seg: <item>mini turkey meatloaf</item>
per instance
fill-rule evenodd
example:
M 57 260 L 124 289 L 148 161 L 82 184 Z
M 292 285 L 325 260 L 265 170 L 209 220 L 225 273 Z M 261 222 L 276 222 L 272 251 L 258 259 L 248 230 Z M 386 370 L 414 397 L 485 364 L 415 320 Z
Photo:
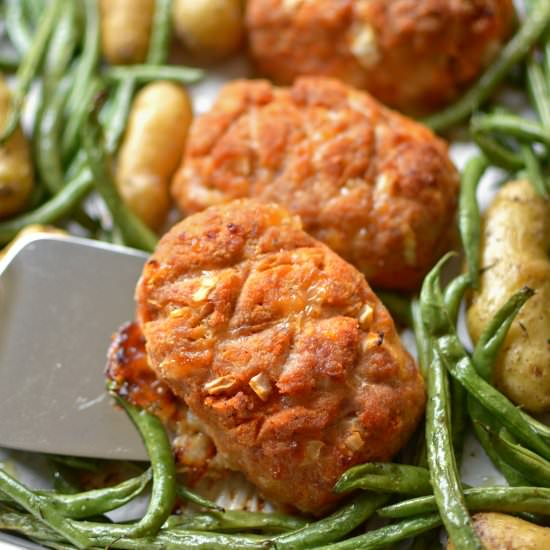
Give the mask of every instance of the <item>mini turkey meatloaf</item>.
M 247 0 L 247 23 L 251 53 L 259 72 L 281 84 L 289 84 L 299 75 L 322 75 L 335 77 L 357 87 L 366 89 L 386 104 L 406 112 L 421 113 L 433 110 L 453 100 L 468 86 L 493 59 L 512 30 L 515 17 L 513 0 Z
M 268 202 L 277 202 L 302 218 L 305 230 L 326 244 L 365 274 L 369 283 L 376 287 L 411 289 L 416 288 L 437 258 L 451 246 L 458 186 L 458 174 L 448 157 L 447 146 L 425 127 L 383 107 L 369 96 L 330 78 L 302 78 L 291 88 L 275 88 L 265 81 L 241 81 L 226 85 L 212 110 L 195 121 L 191 130 L 185 157 L 173 184 L 173 193 L 182 211 L 191 213 L 238 198 L 251 197 Z
M 137 288 L 138 320 L 144 333 L 150 366 L 178 397 L 183 399 L 214 442 L 220 458 L 231 468 L 243 472 L 267 498 L 291 505 L 304 512 L 321 513 L 337 501 L 331 487 L 348 467 L 367 461 L 387 461 L 405 444 L 421 417 L 425 402 L 424 385 L 414 360 L 402 346 L 390 315 L 370 288 L 362 274 L 321 243 L 303 231 L 300 219 L 277 205 L 243 200 L 210 208 L 177 224 L 162 239 L 146 266 Z

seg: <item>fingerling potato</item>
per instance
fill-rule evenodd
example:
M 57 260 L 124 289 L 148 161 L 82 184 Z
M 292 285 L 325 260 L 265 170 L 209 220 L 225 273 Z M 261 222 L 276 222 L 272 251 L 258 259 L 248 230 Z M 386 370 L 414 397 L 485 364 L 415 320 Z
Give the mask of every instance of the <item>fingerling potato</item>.
M 100 0 L 102 54 L 110 64 L 130 64 L 144 61 L 147 53 L 155 6 L 155 0 Z
M 183 87 L 170 82 L 158 81 L 145 86 L 136 96 L 130 112 L 128 124 L 119 153 L 116 170 L 116 181 L 120 193 L 133 212 L 137 215 L 151 228 L 159 229 L 165 221 L 170 205 L 169 189 L 170 181 L 178 166 L 183 154 L 187 133 L 192 117 L 191 103 L 188 94 Z
M 33 186 L 33 174 L 29 143 L 19 126 L 11 137 L 0 147 L 0 218 L 8 217 L 20 211 L 26 204 Z M 4 80 L 0 76 L 0 127 L 4 127 L 11 105 L 11 94 Z
M 547 550 L 550 546 L 550 529 L 536 525 L 521 519 L 508 515 L 497 513 L 479 513 L 473 517 L 475 529 L 483 544 L 486 550 Z M 454 544 L 450 541 L 446 550 L 456 550 Z
M 173 0 L 172 16 L 175 32 L 179 39 L 191 54 L 200 59 L 215 61 L 235 53 L 241 45 L 243 36 L 243 14 L 240 0 Z
M 534 413 L 550 412 L 550 204 L 538 196 L 528 181 L 517 181 L 504 185 L 483 217 L 481 242 L 482 268 L 480 290 L 473 294 L 467 317 L 469 331 L 475 343 L 478 339 L 484 328 L 498 309 L 513 294 L 525 286 L 533 288 L 536 293 L 523 307 L 511 327 L 497 360 L 494 372 L 494 382 L 515 403 Z

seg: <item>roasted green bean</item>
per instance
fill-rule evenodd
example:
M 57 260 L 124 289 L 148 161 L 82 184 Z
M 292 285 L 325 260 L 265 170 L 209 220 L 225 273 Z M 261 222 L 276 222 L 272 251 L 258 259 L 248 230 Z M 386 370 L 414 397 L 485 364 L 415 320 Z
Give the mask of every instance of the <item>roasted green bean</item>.
M 321 545 L 339 540 L 364 522 L 374 514 L 376 510 L 387 502 L 389 496 L 363 493 L 355 497 L 347 504 L 332 514 L 320 520 L 293 532 L 272 539 L 276 550 L 297 550 L 313 548 L 317 548 Z
M 137 524 L 133 525 L 128 536 L 133 537 L 141 537 L 155 534 L 170 515 L 176 501 L 176 472 L 170 442 L 161 421 L 155 416 L 148 412 L 137 408 L 117 396 L 117 401 L 124 409 L 140 433 L 150 458 L 153 475 L 153 484 L 151 497 L 148 509 L 144 516 Z
M 168 57 L 172 25 L 172 0 L 155 0 L 155 10 L 146 63 L 153 65 L 158 65 L 166 63 Z
M 102 130 L 95 117 L 91 115 L 82 130 L 81 136 L 95 187 L 105 202 L 111 213 L 115 226 L 119 228 L 127 245 L 149 251 L 155 248 L 157 241 L 156 237 L 128 208 L 124 203 L 118 192 L 114 183 L 110 165 L 103 142 Z
M 434 529 L 441 524 L 441 517 L 437 514 L 433 514 L 410 519 L 406 519 L 399 523 L 380 528 L 352 538 L 336 543 L 318 547 L 318 550 L 372 550 L 380 548 L 385 548 L 390 544 L 402 541 Z M 466 547 L 460 546 L 461 549 Z
M 491 380 L 492 371 L 500 350 L 508 332 L 510 327 L 519 311 L 530 297 L 534 296 L 534 291 L 528 287 L 524 287 L 508 299 L 504 305 L 499 309 L 488 324 L 484 329 L 477 342 L 472 356 L 472 360 L 477 372 L 484 380 L 489 381 Z
M 451 414 L 449 400 L 449 383 L 442 355 L 437 348 L 433 350 L 428 373 L 426 417 L 426 434 L 428 461 L 435 498 L 444 524 L 451 539 L 461 549 L 481 549 L 482 545 L 475 532 L 465 504 L 456 459 L 453 451 L 451 431 Z M 446 321 L 451 324 L 449 319 L 442 319 L 441 311 L 445 307 L 439 283 L 440 272 L 447 256 L 439 262 L 425 278 L 420 295 L 421 316 L 426 330 L 427 337 L 435 340 L 440 333 L 448 329 Z
M 550 488 L 525 487 L 487 486 L 466 489 L 464 493 L 468 508 L 471 512 L 484 511 L 491 511 L 509 513 L 517 513 L 526 512 L 545 515 L 550 515 Z M 379 516 L 386 518 L 399 519 L 438 511 L 434 496 L 426 496 L 404 501 L 384 507 L 377 511 Z
M 303 528 L 307 525 L 307 521 L 301 518 L 277 513 L 252 512 L 237 510 L 228 510 L 224 512 L 211 511 L 195 514 L 171 515 L 162 528 L 170 530 L 179 529 L 205 531 L 241 531 L 250 530 L 274 533 L 291 531 Z
M 378 492 L 412 495 L 432 494 L 432 489 L 429 472 L 426 468 L 402 464 L 380 463 L 368 463 L 351 468 L 343 474 L 335 485 L 333 490 L 337 493 L 347 492 L 358 488 Z
M 6 494 L 24 508 L 36 518 L 40 520 L 54 531 L 58 533 L 78 548 L 85 548 L 91 545 L 91 542 L 87 536 L 74 526 L 67 521 L 59 512 L 55 506 L 45 501 L 21 484 L 0 468 L 0 491 Z
M 224 512 L 223 508 L 215 503 L 203 497 L 183 486 L 177 483 L 176 489 L 176 493 L 178 497 L 182 499 L 197 505 L 203 508 L 220 512 Z
M 188 67 L 163 65 L 140 65 L 120 66 L 111 66 L 106 68 L 103 73 L 106 78 L 115 82 L 131 78 L 135 79 L 139 84 L 143 84 L 157 80 L 165 80 L 178 82 L 184 84 L 191 84 L 197 82 L 203 78 L 204 74 L 203 70 Z
M 32 41 L 32 32 L 27 20 L 22 0 L 6 0 L 5 17 L 5 28 L 9 38 L 15 49 L 21 56 L 25 55 L 30 48 Z
M 460 196 L 458 218 L 459 229 L 466 257 L 468 273 L 471 284 L 474 289 L 479 288 L 480 256 L 480 241 L 481 225 L 479 209 L 476 196 L 477 187 L 488 165 L 487 159 L 483 156 L 476 156 L 469 160 L 463 172 L 460 191 Z

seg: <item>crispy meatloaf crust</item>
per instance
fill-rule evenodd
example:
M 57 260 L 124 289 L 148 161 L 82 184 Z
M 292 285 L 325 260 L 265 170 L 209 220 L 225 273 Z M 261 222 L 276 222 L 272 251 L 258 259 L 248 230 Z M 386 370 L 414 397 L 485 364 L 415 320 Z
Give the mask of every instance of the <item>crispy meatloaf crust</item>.
M 409 113 L 421 113 L 431 111 L 455 99 L 493 59 L 512 30 L 515 17 L 513 0 L 247 0 L 247 25 L 251 54 L 260 73 L 280 84 L 289 84 L 300 75 L 322 75 L 336 77 L 354 86 L 366 89 L 385 104 Z
M 144 333 L 149 360 L 158 377 L 189 406 L 215 444 L 218 451 L 230 468 L 242 471 L 266 497 L 306 512 L 321 513 L 337 501 L 331 487 L 346 469 L 360 462 L 388 460 L 402 447 L 415 428 L 424 408 L 424 385 L 416 365 L 401 343 L 391 318 L 360 273 L 325 246 L 303 231 L 300 220 L 277 205 L 244 200 L 205 210 L 178 223 L 162 239 L 145 268 L 137 290 L 138 320 Z
M 183 212 L 190 213 L 238 198 L 251 197 L 280 204 L 301 217 L 306 231 L 329 246 L 361 271 L 372 286 L 401 289 L 415 289 L 432 265 L 451 245 L 459 176 L 448 156 L 446 144 L 426 128 L 383 107 L 369 96 L 330 78 L 305 78 L 297 81 L 292 88 L 275 88 L 265 81 L 240 81 L 225 86 L 214 108 L 194 122 L 188 141 L 186 155 L 172 186 L 176 200 Z

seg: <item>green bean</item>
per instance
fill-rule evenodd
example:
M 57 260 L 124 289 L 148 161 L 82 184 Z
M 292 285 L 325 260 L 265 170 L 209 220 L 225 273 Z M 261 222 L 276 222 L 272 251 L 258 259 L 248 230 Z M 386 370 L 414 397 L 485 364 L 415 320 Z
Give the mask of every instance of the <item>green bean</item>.
M 23 4 L 20 0 L 6 0 L 5 21 L 5 28 L 9 38 L 15 49 L 21 56 L 25 55 L 30 48 L 32 41 L 32 32 L 28 25 Z
M 272 539 L 274 546 L 277 550 L 298 550 L 312 548 L 317 548 L 322 544 L 330 543 L 340 539 L 352 531 L 371 517 L 378 508 L 386 503 L 389 497 L 385 495 L 362 493 L 355 497 L 347 504 L 332 514 L 316 522 L 310 524 L 301 529 Z
M 489 136 L 485 134 L 473 131 L 472 134 L 472 138 L 481 150 L 484 155 L 490 160 L 493 165 L 503 168 L 505 170 L 512 172 L 520 170 L 524 168 L 524 163 L 522 157 L 517 153 L 506 146 L 493 137 Z
M 376 289 L 375 292 L 378 297 L 389 311 L 393 318 L 397 320 L 401 324 L 405 326 L 412 326 L 411 309 L 411 303 L 410 298 L 401 294 Z
M 495 448 L 491 437 L 488 430 L 490 426 L 496 425 L 492 417 L 472 396 L 468 396 L 467 405 L 468 403 L 468 411 L 471 419 L 474 432 L 483 449 L 496 468 L 500 471 L 510 486 L 528 486 L 532 485 L 522 474 L 505 462 Z
M 503 425 L 509 429 L 522 442 L 546 458 L 550 458 L 550 448 L 517 408 L 501 393 L 486 382 L 483 378 L 478 375 L 472 362 L 462 345 L 444 307 L 439 288 L 439 274 L 442 264 L 449 258 L 447 254 L 436 266 L 426 278 L 423 286 L 426 296 L 422 303 L 422 315 L 424 319 L 430 318 L 432 329 L 431 333 L 435 338 L 435 349 L 441 360 L 450 374 L 455 378 L 492 414 L 501 419 Z
M 431 359 L 431 351 L 429 347 L 425 329 L 422 320 L 419 301 L 415 299 L 412 303 L 411 308 L 412 325 L 415 337 L 419 368 L 425 381 L 427 378 L 429 366 Z
M 533 296 L 535 292 L 528 287 L 524 287 L 509 298 L 503 306 L 498 310 L 484 329 L 477 342 L 472 357 L 472 361 L 478 374 L 486 381 L 490 381 L 494 364 L 511 325 L 516 317 L 519 311 L 529 298 Z
M 151 479 L 151 471 L 147 470 L 139 476 L 129 479 L 114 486 L 105 488 L 76 493 L 63 494 L 53 491 L 36 491 L 35 495 L 47 503 L 53 504 L 58 512 L 65 518 L 78 519 L 93 517 L 111 511 L 124 505 L 142 492 Z
M 104 71 L 104 76 L 109 80 L 117 82 L 118 81 L 133 78 L 140 84 L 142 84 L 157 80 L 165 80 L 178 82 L 184 84 L 192 84 L 202 79 L 204 75 L 203 70 L 182 66 L 156 65 L 138 65 L 122 66 L 108 66 Z
M 517 139 L 523 142 L 539 142 L 550 147 L 550 131 L 548 131 L 538 122 L 526 120 L 514 114 L 499 112 L 497 113 L 483 114 L 479 114 L 472 117 L 471 122 L 472 131 L 478 133 L 478 132 L 503 134 Z
M 449 373 L 461 383 L 466 389 L 471 394 L 492 414 L 501 420 L 502 424 L 506 427 L 522 442 L 546 458 L 550 459 L 550 447 L 538 434 L 515 406 L 504 395 L 494 388 L 478 375 L 472 363 L 455 334 L 439 336 L 436 346 L 440 356 Z
M 73 544 L 78 548 L 87 548 L 91 543 L 87 536 L 74 526 L 68 523 L 53 505 L 47 503 L 21 484 L 0 468 L 0 491 L 4 493 L 10 497 L 23 507 L 35 517 L 47 525 L 54 531 L 60 534 Z
M 469 160 L 463 172 L 460 193 L 458 220 L 459 228 L 466 257 L 468 272 L 472 287 L 475 289 L 479 288 L 480 256 L 480 225 L 481 227 L 480 215 L 476 195 L 477 188 L 484 173 L 488 166 L 488 160 L 483 156 L 476 156 Z
M 546 182 L 538 159 L 531 145 L 529 144 L 521 144 L 521 154 L 526 168 L 528 179 L 535 190 L 543 199 L 547 200 L 549 196 L 548 186 Z
M 4 222 L 0 222 L 0 244 L 6 244 L 11 240 L 23 229 L 28 225 L 39 224 L 50 224 L 70 214 L 80 202 L 93 188 L 93 181 L 91 174 L 88 170 L 83 170 L 67 183 L 63 189 L 48 201 L 36 209 Z
M 468 421 L 466 403 L 467 395 L 463 387 L 452 378 L 450 382 L 451 398 L 451 425 L 453 446 L 458 465 L 461 463 Z M 452 280 L 444 291 L 443 300 L 449 316 L 454 325 L 456 325 L 460 304 L 466 289 L 471 285 L 470 274 L 462 274 Z
M 399 542 L 418 535 L 432 530 L 441 525 L 441 517 L 437 514 L 432 514 L 402 521 L 402 522 L 377 529 L 355 537 L 336 543 L 318 547 L 318 550 L 371 550 L 381 548 L 386 548 L 388 544 Z
M 46 7 L 35 35 L 34 41 L 19 67 L 16 74 L 16 85 L 14 91 L 8 116 L 4 127 L 0 133 L 0 146 L 13 134 L 19 123 L 21 115 L 21 110 L 27 93 L 36 75 L 47 45 L 60 13 L 63 4 L 63 0 L 52 0 Z
M 76 19 L 76 3 L 72 0 L 65 0 L 62 5 L 62 9 L 54 31 L 51 36 L 44 62 L 43 76 L 44 86 L 44 96 L 48 99 L 50 95 L 54 93 L 59 82 L 65 74 L 73 55 L 79 35 L 79 31 Z
M 451 433 L 453 446 L 455 457 L 458 467 L 461 465 L 464 446 L 468 425 L 467 402 L 467 392 L 459 382 L 451 377 L 450 382 L 451 410 Z
M 169 439 L 162 424 L 158 418 L 144 410 L 140 410 L 123 400 L 117 397 L 117 401 L 124 409 L 139 431 L 149 455 L 153 472 L 153 484 L 151 497 L 148 509 L 145 515 L 137 524 L 133 525 L 131 531 L 128 536 L 137 537 L 152 535 L 156 533 L 169 516 L 176 502 L 176 472 Z
M 267 532 L 286 532 L 303 528 L 308 523 L 304 519 L 283 514 L 275 513 L 252 512 L 237 510 L 230 510 L 223 512 L 212 511 L 199 514 L 171 515 L 162 528 L 168 530 L 179 529 L 205 531 L 232 531 L 257 530 Z
M 522 410 L 520 410 L 521 415 L 524 419 L 530 426 L 533 431 L 539 435 L 546 443 L 550 445 L 550 426 L 542 423 L 529 415 L 529 414 Z
M 127 525 L 115 525 L 65 520 L 72 525 L 77 525 L 88 534 L 94 548 L 104 548 L 139 550 L 146 548 L 150 550 L 225 550 L 229 548 L 237 550 L 267 550 L 270 546 L 269 540 L 251 535 L 242 536 L 192 531 L 183 531 L 179 532 L 161 531 L 154 537 L 148 537 L 133 539 L 128 536 L 130 529 Z M 0 513 L 0 529 L 16 532 L 36 540 L 45 545 L 54 547 L 59 544 L 63 545 L 65 540 L 52 530 L 30 516 L 13 512 Z
M 545 79 L 544 72 L 542 68 L 537 61 L 534 53 L 531 53 L 527 65 L 527 79 L 529 91 L 533 104 L 545 128 L 550 129 L 550 90 L 548 84 Z
M 85 29 L 83 50 L 78 63 L 75 73 L 74 85 L 67 101 L 67 107 L 70 113 L 77 110 L 93 78 L 99 62 L 100 54 L 100 25 L 98 5 L 97 0 L 84 0 L 85 14 Z M 64 154 L 67 155 L 66 150 L 67 144 L 64 143 Z
M 113 99 L 109 107 L 106 117 L 108 122 L 104 124 L 105 128 L 105 146 L 106 150 L 109 155 L 114 155 L 118 149 L 121 140 L 125 131 L 134 93 L 136 88 L 136 82 L 133 78 L 129 78 L 122 81 L 117 85 Z
M 120 507 L 132 500 L 143 491 L 151 479 L 151 470 L 146 470 L 143 474 L 122 482 L 115 486 L 73 494 L 61 494 L 53 492 L 37 492 L 38 495 L 46 498 L 55 503 L 57 508 L 62 515 L 69 518 L 77 519 L 95 516 L 105 513 Z
M 59 147 L 60 135 L 61 129 L 64 123 L 62 115 L 67 97 L 68 87 L 69 82 L 63 82 L 56 90 L 52 98 L 46 103 L 37 123 L 37 138 L 35 141 L 35 152 L 37 169 L 41 180 L 52 195 L 61 190 L 64 184 L 64 178 L 62 161 Z
M 116 188 L 111 171 L 109 162 L 105 150 L 101 128 L 96 119 L 92 115 L 88 120 L 81 133 L 81 137 L 96 189 L 102 197 L 110 211 L 115 225 L 119 228 L 127 245 L 149 251 L 155 249 L 157 238 L 129 208 L 125 205 Z
M 153 65 L 158 65 L 166 63 L 167 61 L 171 36 L 172 9 L 172 0 L 155 0 L 155 10 L 146 63 Z
M 426 416 L 426 436 L 429 466 L 435 498 L 445 526 L 450 537 L 458 548 L 465 549 L 481 549 L 482 545 L 477 536 L 465 505 L 458 469 L 452 445 L 451 428 L 451 413 L 449 403 L 449 386 L 446 369 L 440 353 L 435 349 L 432 355 L 428 376 Z M 440 271 L 448 256 L 439 261 L 425 279 L 420 294 L 421 316 L 429 339 L 435 338 L 440 331 L 447 329 L 446 323 L 447 319 L 441 319 L 441 311 L 444 307 L 443 297 L 439 285 Z
M 486 511 L 492 511 L 516 514 L 517 513 L 526 512 L 544 515 L 550 515 L 550 488 L 528 487 L 486 486 L 466 489 L 464 494 L 468 508 L 471 512 Z M 434 496 L 426 496 L 404 501 L 381 508 L 378 513 L 382 518 L 400 519 L 438 511 Z
M 432 494 L 432 489 L 429 471 L 425 468 L 402 464 L 380 463 L 369 463 L 356 466 L 348 470 L 342 475 L 333 488 L 334 493 L 341 493 L 360 488 L 377 492 L 405 494 L 410 495 L 417 495 Z
M 528 15 L 524 22 L 514 36 L 499 53 L 494 61 L 477 81 L 456 103 L 422 120 L 425 124 L 436 131 L 441 131 L 465 119 L 478 109 L 493 92 L 514 65 L 527 55 L 533 46 L 544 33 L 550 22 L 550 2 L 539 1 Z
M 546 487 L 550 487 L 550 462 L 544 459 L 535 453 L 516 443 L 510 433 L 505 429 L 501 429 L 499 432 L 494 434 L 493 441 L 497 451 L 504 460 L 528 479 L 531 483 Z
M 195 504 L 203 508 L 220 512 L 225 512 L 224 508 L 209 500 L 201 496 L 187 488 L 177 483 L 176 488 L 176 493 L 178 497 L 182 499 Z
M 468 287 L 471 286 L 471 280 L 469 274 L 461 274 L 452 280 L 445 289 L 443 297 L 446 309 L 452 322 L 456 325 L 460 306 L 465 292 Z
M 85 91 L 80 100 L 71 111 L 70 116 L 66 122 L 61 141 L 61 155 L 64 162 L 68 162 L 75 152 L 78 147 L 79 135 L 91 105 L 96 95 L 98 95 L 102 88 L 102 84 L 99 79 L 95 78 L 90 80 L 88 87 Z M 69 103 L 70 97 L 66 103 Z M 73 86 L 73 90 L 76 88 Z

